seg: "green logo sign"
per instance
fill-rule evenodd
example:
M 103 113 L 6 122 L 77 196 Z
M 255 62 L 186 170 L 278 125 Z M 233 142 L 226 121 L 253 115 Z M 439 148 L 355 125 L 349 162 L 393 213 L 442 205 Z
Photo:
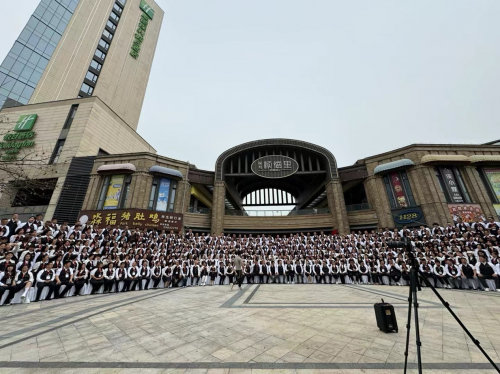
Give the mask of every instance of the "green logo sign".
M 30 115 L 24 115 L 20 117 L 16 124 L 13 130 L 17 132 L 22 131 L 31 131 L 37 119 L 37 114 L 32 114 Z
M 141 0 L 140 5 L 140 9 L 147 14 L 150 19 L 153 20 L 154 14 L 155 13 L 153 9 L 147 4 L 145 0 Z

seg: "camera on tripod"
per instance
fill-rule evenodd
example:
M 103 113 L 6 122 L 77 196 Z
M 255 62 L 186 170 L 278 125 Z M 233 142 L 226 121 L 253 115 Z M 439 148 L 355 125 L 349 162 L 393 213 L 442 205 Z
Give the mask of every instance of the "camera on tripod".
M 407 251 L 409 252 L 412 250 L 412 246 L 411 239 L 408 237 L 403 237 L 401 241 L 391 241 L 387 242 L 387 246 L 392 249 L 395 249 L 402 248 Z

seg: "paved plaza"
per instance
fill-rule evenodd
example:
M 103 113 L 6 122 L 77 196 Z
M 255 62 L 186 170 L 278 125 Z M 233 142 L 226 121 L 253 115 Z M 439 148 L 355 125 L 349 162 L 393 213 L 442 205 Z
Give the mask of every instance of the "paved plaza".
M 237 373 L 402 373 L 408 287 L 345 285 L 265 285 L 244 285 L 242 291 L 230 290 L 230 286 L 194 287 L 69 298 L 0 308 L 0 373 Z M 494 373 L 487 361 L 429 289 L 424 289 L 419 293 L 423 359 L 426 373 Z M 496 362 L 500 362 L 500 293 L 490 292 L 441 290 L 442 294 Z M 395 306 L 400 333 L 385 334 L 377 329 L 373 307 L 382 298 Z M 416 372 L 414 338 L 412 334 L 410 357 L 412 372 Z

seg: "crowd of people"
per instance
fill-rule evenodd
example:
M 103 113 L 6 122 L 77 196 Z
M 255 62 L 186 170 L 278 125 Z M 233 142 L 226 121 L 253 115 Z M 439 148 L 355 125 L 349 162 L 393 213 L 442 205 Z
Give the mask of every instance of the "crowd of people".
M 284 235 L 211 235 L 189 231 L 183 234 L 153 230 L 92 226 L 77 222 L 73 227 L 66 222 L 59 224 L 56 219 L 44 222 L 41 215 L 30 217 L 27 222 L 21 222 L 15 214 L 0 226 L 0 304 L 9 305 L 16 293 L 21 293 L 20 302 L 30 302 L 29 291 L 33 289 L 33 301 L 39 301 L 45 288 L 45 300 L 84 294 L 85 288 L 92 294 L 99 292 L 108 293 L 174 287 L 199 286 L 250 283 L 316 283 L 320 284 L 359 283 L 399 285 L 408 284 L 410 264 L 410 257 L 405 249 L 388 247 L 388 242 L 409 238 L 422 275 L 432 280 L 435 286 L 447 288 L 465 288 L 489 291 L 492 284 L 499 291 L 500 263 L 499 259 L 500 225 L 492 216 L 485 222 L 478 220 L 470 224 L 461 220 L 441 226 L 436 222 L 430 227 L 425 226 L 397 229 L 382 228 L 378 230 L 352 232 L 348 235 L 324 233 L 300 233 Z

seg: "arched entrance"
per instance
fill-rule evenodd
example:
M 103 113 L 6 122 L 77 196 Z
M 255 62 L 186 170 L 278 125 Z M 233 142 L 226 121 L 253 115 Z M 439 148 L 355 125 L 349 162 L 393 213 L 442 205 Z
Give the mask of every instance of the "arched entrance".
M 212 228 L 213 233 L 259 230 L 264 230 L 266 226 L 271 226 L 281 232 L 285 232 L 287 228 L 292 231 L 307 229 L 337 230 L 341 233 L 347 233 L 346 212 L 342 189 L 334 156 L 325 148 L 304 141 L 285 139 L 266 139 L 241 144 L 226 151 L 219 156 L 216 163 L 213 195 Z M 248 207 L 257 206 L 281 206 L 279 205 L 293 206 L 292 210 L 285 214 L 274 215 L 267 225 L 265 219 L 256 220 L 249 212 Z

